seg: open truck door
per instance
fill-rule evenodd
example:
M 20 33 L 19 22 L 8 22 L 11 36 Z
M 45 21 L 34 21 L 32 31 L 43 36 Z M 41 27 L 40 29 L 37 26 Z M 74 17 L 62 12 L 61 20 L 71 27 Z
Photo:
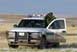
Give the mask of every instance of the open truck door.
M 63 18 L 57 18 L 59 19 L 55 19 L 51 22 L 50 23 L 47 28 L 49 31 L 56 33 L 65 33 L 66 31 L 66 20 Z
M 63 18 L 59 18 L 57 19 L 53 19 L 55 20 L 51 21 L 47 28 L 47 30 L 51 33 L 48 33 L 46 37 L 48 41 L 49 42 L 53 45 L 59 46 L 60 42 L 66 42 L 66 40 L 63 36 L 64 33 L 65 35 L 66 29 L 66 20 Z

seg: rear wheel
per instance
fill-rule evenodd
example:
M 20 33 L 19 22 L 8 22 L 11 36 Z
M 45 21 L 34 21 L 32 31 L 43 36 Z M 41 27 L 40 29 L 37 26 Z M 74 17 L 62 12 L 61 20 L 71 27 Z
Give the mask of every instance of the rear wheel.
M 54 43 L 53 46 L 55 47 L 59 47 L 60 43 L 58 42 L 56 43 Z
M 18 48 L 20 46 L 18 45 L 9 45 L 9 47 L 14 48 Z

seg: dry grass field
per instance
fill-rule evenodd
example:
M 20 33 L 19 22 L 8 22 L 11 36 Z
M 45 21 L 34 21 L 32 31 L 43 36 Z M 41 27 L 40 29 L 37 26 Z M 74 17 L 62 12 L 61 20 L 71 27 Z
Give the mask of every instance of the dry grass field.
M 77 44 L 77 35 L 69 35 L 67 36 L 67 35 L 64 35 L 65 39 L 66 39 L 66 43 L 61 43 L 61 45 L 64 45 L 65 48 L 63 48 L 63 46 L 61 46 L 61 48 L 57 48 L 57 49 L 56 48 L 51 48 L 51 49 L 43 49 L 43 50 L 41 50 L 36 48 L 29 48 L 25 46 L 25 47 L 23 47 L 22 46 L 17 49 L 13 49 L 8 47 L 8 44 L 7 43 L 9 43 L 7 42 L 7 38 L 6 37 L 7 36 L 5 32 L 10 29 L 13 28 L 13 24 L 15 24 L 19 19 L 21 19 L 22 16 L 13 16 L 12 15 L 10 16 L 8 15 L 7 17 L 6 15 L 3 16 L 3 15 L 1 15 L 1 19 L 7 20 L 2 22 L 0 22 L 0 52 L 22 52 L 23 51 L 23 52 L 72 52 L 73 49 L 73 52 L 77 52 L 77 50 L 76 49 L 74 50 L 72 47 L 74 47 L 75 46 L 75 48 L 77 48 L 77 45 L 76 44 Z M 67 31 L 68 31 L 68 33 L 74 34 L 73 33 L 76 33 L 77 32 L 77 26 L 74 27 L 68 26 Z M 70 49 L 66 49 L 66 48 L 69 48 L 69 46 L 68 45 L 71 45 L 70 47 Z M 15 17 L 13 18 L 13 17 Z M 72 46 L 72 45 L 74 45 Z M 11 17 L 12 16 L 12 17 Z M 68 47 L 67 46 L 68 46 Z M 71 48 L 72 48 L 72 49 Z M 70 51 L 71 50 L 71 51 Z

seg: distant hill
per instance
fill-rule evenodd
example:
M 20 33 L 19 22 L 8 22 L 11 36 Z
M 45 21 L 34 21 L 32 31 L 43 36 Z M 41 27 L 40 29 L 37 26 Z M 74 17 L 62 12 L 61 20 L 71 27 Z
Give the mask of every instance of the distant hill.
M 10 15 L 4 14 L 0 14 L 0 18 L 6 18 L 4 19 L 9 18 L 14 19 L 15 18 L 19 18 L 17 19 L 25 17 L 25 15 Z
M 0 14 L 0 19 L 7 20 L 1 23 L 15 23 L 20 19 L 26 17 L 25 15 L 10 15 L 4 14 Z

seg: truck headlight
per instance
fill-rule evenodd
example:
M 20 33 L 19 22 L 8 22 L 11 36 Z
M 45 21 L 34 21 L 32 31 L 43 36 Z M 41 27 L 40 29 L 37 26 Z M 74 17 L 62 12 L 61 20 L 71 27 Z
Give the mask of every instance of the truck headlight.
M 15 37 L 15 32 L 9 32 L 8 35 L 9 33 L 9 37 Z
M 31 36 L 32 38 L 36 38 L 41 37 L 40 34 L 42 33 L 32 33 Z
M 19 36 L 24 36 L 25 34 L 26 33 L 23 32 L 19 33 Z
M 12 39 L 8 39 L 8 42 L 14 42 L 16 40 Z

